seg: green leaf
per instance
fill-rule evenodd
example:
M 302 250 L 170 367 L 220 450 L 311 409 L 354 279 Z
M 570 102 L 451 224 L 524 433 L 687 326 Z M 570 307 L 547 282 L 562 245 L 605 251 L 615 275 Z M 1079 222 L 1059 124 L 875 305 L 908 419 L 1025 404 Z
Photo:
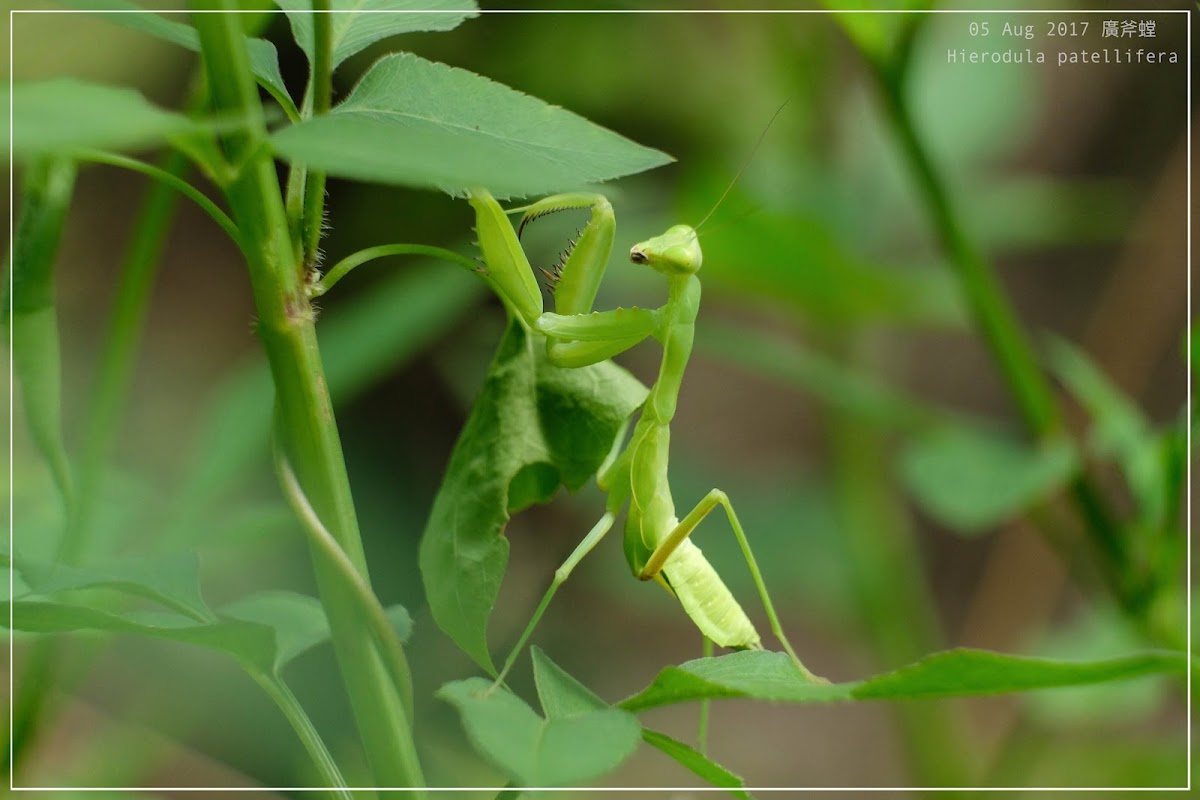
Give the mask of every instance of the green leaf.
M 132 150 L 161 144 L 170 138 L 198 130 L 199 126 L 184 116 L 157 108 L 135 90 L 82 82 L 72 78 L 57 78 L 51 80 L 14 84 L 10 102 L 6 92 L 0 115 L 12 114 L 11 146 L 14 160 L 21 161 L 43 154 L 68 154 L 77 149 Z
M 1055 439 L 1035 447 L 1009 437 L 966 426 L 948 426 L 935 431 L 911 444 L 902 455 L 900 465 L 902 479 L 913 496 L 928 513 L 957 532 L 965 534 L 978 533 L 1015 517 L 1031 505 L 1047 498 L 1073 475 L 1078 466 L 1074 447 L 1067 439 Z
M 7 300 L 0 311 L 9 329 L 13 373 L 20 386 L 20 398 L 33 440 L 50 468 L 65 507 L 70 508 L 73 502 L 70 467 L 62 431 L 61 394 L 61 355 L 54 283 L 56 257 L 75 186 L 76 170 L 74 163 L 66 159 L 49 159 L 35 161 L 24 170 L 21 213 L 13 242 L 5 293 Z
M 824 0 L 823 4 L 834 13 L 833 18 L 845 31 L 862 52 L 884 65 L 889 64 L 898 42 L 908 34 L 908 29 L 919 22 L 920 14 L 888 13 L 835 13 L 858 11 L 867 12 L 880 9 L 901 10 L 918 10 L 928 8 L 931 4 L 929 0 L 905 0 L 898 4 L 894 2 L 881 3 L 876 0 Z
M 546 359 L 544 337 L 529 333 L 513 321 L 502 340 L 482 390 L 452 454 L 420 544 L 420 566 L 430 607 L 438 626 L 484 669 L 495 674 L 486 640 L 486 627 L 500 587 L 508 555 L 508 543 L 502 533 L 512 510 L 549 499 L 561 484 L 573 491 L 581 487 L 601 464 L 626 420 L 645 398 L 646 387 L 611 361 L 575 370 L 556 367 Z
M 485 187 L 498 197 L 546 194 L 646 170 L 671 161 L 665 154 L 641 146 L 579 116 L 469 72 L 403 53 L 384 57 L 371 68 L 343 103 L 329 113 L 281 130 L 271 138 L 281 157 L 306 164 L 309 168 L 352 179 L 440 189 L 460 196 L 473 187 Z
M 955 649 L 930 655 L 913 664 L 863 682 L 852 691 L 855 699 L 904 699 L 996 694 L 1066 686 L 1075 686 L 1121 680 L 1162 673 L 1183 675 L 1187 665 L 1186 654 L 1176 652 L 1148 652 L 1098 661 L 1074 661 L 1024 657 L 971 649 Z
M 126 559 L 110 564 L 84 567 L 35 561 L 16 556 L 12 561 L 34 594 L 47 597 L 61 592 L 92 588 L 111 588 L 133 595 L 150 599 L 194 619 L 209 619 L 214 616 L 203 599 L 200 588 L 199 557 L 193 552 L 180 552 Z
M 643 740 L 661 751 L 710 784 L 717 787 L 733 789 L 730 793 L 734 797 L 750 800 L 750 795 L 744 791 L 740 791 L 745 785 L 742 778 L 714 762 L 706 756 L 688 745 L 662 733 L 644 728 L 642 732 Z
M 195 29 L 188 25 L 146 10 L 127 0 L 69 0 L 63 4 L 69 7 L 94 10 L 96 15 L 116 24 L 182 47 L 196 53 L 201 52 L 199 36 Z M 298 119 L 299 114 L 286 88 L 280 70 L 277 50 L 271 42 L 258 38 L 247 38 L 247 47 L 251 69 L 257 81 L 285 110 L 294 119 Z
M 330 4 L 333 13 L 331 27 L 332 66 L 335 68 L 348 58 L 385 38 L 411 32 L 452 30 L 465 20 L 478 15 L 478 8 L 472 0 L 333 0 Z M 275 0 L 276 4 L 287 13 L 295 41 L 312 62 L 313 53 L 312 0 Z
M 224 616 L 265 626 L 275 631 L 275 655 L 272 668 L 276 674 L 290 661 L 326 640 L 330 634 L 328 623 L 323 607 L 318 599 L 288 591 L 263 591 L 244 597 L 224 606 L 221 610 Z
M 648 688 L 618 704 L 627 710 L 638 711 L 660 706 L 715 698 L 747 698 L 778 702 L 807 703 L 875 699 L 908 699 L 984 695 L 1124 680 L 1155 674 L 1183 674 L 1188 664 L 1184 652 L 1151 651 L 1098 661 L 1074 661 L 1024 657 L 970 649 L 954 649 L 933 654 L 900 669 L 865 680 L 833 684 L 818 684 L 805 679 L 786 654 L 767 651 L 744 651 L 718 657 L 699 659 L 663 669 Z
M 576 716 L 609 707 L 602 699 L 551 660 L 540 647 L 532 646 L 531 651 L 535 682 L 544 713 L 547 719 L 555 719 Z
M 1066 340 L 1055 337 L 1048 342 L 1047 357 L 1051 368 L 1091 417 L 1092 425 L 1089 435 L 1089 443 L 1093 452 L 1101 458 L 1112 458 L 1118 461 L 1144 518 L 1160 524 L 1167 511 L 1165 504 L 1166 462 L 1163 457 L 1163 443 L 1139 408 L 1123 393 L 1085 353 Z
M 330 638 L 331 634 L 324 609 L 319 599 L 286 590 L 266 590 L 249 595 L 221 607 L 222 616 L 266 626 L 275 632 L 276 652 L 274 667 L 276 674 L 297 657 Z M 395 605 L 386 610 L 401 642 L 406 642 L 412 631 L 412 618 L 403 606 Z
M 640 725 L 633 715 L 618 709 L 606 708 L 557 719 L 543 719 L 518 697 L 502 687 L 490 692 L 491 682 L 480 677 L 445 684 L 436 695 L 458 708 L 468 735 L 477 749 L 521 786 L 558 786 L 580 784 L 602 776 L 622 763 L 635 750 L 640 734 Z
M 114 612 L 63 603 L 36 601 L 18 601 L 10 605 L 15 630 L 39 633 L 56 633 L 90 631 L 130 634 L 191 644 L 229 654 L 242 663 L 264 674 L 271 674 L 277 659 L 273 630 L 262 625 L 230 619 L 202 623 L 176 613 Z M 10 603 L 5 603 L 0 612 L 7 619 Z
M 663 669 L 645 690 L 621 702 L 618 706 L 634 712 L 659 706 L 709 698 L 750 698 L 773 701 L 801 703 L 820 703 L 849 699 L 855 684 L 822 684 L 807 680 L 786 653 L 758 650 L 748 650 L 717 657 L 697 659 Z
M 43 600 L 18 600 L 12 604 L 15 629 L 29 632 L 50 633 L 93 631 L 130 634 L 196 645 L 227 654 L 265 675 L 277 675 L 291 661 L 329 638 L 331 632 L 319 599 L 287 591 L 263 591 L 242 598 L 223 607 L 220 613 L 203 622 L 176 612 L 116 611 Z M 407 634 L 408 613 L 397 606 L 390 614 L 400 623 L 397 627 L 403 639 Z
M 546 719 L 558 719 L 581 715 L 609 707 L 602 699 L 551 660 L 540 647 L 533 646 L 531 650 L 535 682 Z M 714 786 L 737 789 L 744 786 L 742 779 L 709 759 L 691 747 L 662 733 L 643 728 L 641 738 Z M 749 794 L 734 790 L 733 796 L 749 800 Z
M 411 616 L 405 607 L 397 604 L 386 608 L 385 612 L 395 631 L 398 638 L 402 644 L 406 644 L 411 636 L 413 628 L 413 621 Z

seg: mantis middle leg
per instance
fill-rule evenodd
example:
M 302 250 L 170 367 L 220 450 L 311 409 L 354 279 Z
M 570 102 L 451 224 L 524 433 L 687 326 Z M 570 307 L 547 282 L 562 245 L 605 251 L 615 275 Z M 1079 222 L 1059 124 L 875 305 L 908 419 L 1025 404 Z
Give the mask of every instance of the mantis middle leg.
M 499 686 L 513 666 L 558 589 L 568 578 L 575 567 L 595 547 L 611 528 L 615 519 L 615 514 L 607 511 L 556 571 L 551 585 L 544 595 L 529 622 L 507 658 L 493 685 Z

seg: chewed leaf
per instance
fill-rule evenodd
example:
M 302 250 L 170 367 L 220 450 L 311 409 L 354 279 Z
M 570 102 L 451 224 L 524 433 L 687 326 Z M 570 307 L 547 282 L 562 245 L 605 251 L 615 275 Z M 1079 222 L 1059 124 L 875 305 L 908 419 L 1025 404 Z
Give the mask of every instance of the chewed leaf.
M 926 511 L 959 533 L 976 533 L 1016 517 L 1032 504 L 1046 499 L 1073 475 L 1078 466 L 1075 449 L 1067 439 L 1056 439 L 1037 446 L 1024 444 L 1017 439 L 966 426 L 953 426 L 940 429 L 914 443 L 904 453 L 900 463 L 901 474 L 908 489 Z
M 486 628 L 507 563 L 508 543 L 503 534 L 511 509 L 550 499 L 561 484 L 575 491 L 598 469 L 625 421 L 646 397 L 646 387 L 611 361 L 579 369 L 557 368 L 546 359 L 544 337 L 528 333 L 514 321 L 505 334 L 483 388 L 451 456 L 420 545 L 420 567 L 430 607 L 437 624 L 486 671 L 495 672 L 486 642 Z
M 547 194 L 643 171 L 671 161 L 664 153 L 641 146 L 577 115 L 470 72 L 403 53 L 380 58 L 341 105 L 326 114 L 279 131 L 271 139 L 279 156 L 337 176 L 360 180 L 439 189 L 462 195 L 471 187 L 485 187 L 498 197 Z
M 633 715 L 619 709 L 603 708 L 561 718 L 543 719 L 518 697 L 502 686 L 491 692 L 491 681 L 474 678 L 445 684 L 438 692 L 438 696 L 457 707 L 468 735 L 477 749 L 521 786 L 559 786 L 580 784 L 602 776 L 623 762 L 635 750 L 641 731 L 639 723 Z
M 467 19 L 477 16 L 478 8 L 472 0 L 334 0 L 330 3 L 332 65 L 334 69 L 346 59 L 382 39 L 409 32 L 451 30 Z M 314 48 L 312 0 L 275 0 L 276 5 L 287 12 L 295 40 L 311 62 Z
M 171 137 L 194 131 L 200 126 L 182 115 L 160 109 L 134 90 L 83 82 L 69 77 L 15 84 L 10 98 L 6 92 L 0 111 L 6 117 L 12 113 L 11 146 L 14 160 L 21 161 L 43 154 L 68 153 L 79 148 L 93 148 L 109 150 L 129 150 L 161 144 Z

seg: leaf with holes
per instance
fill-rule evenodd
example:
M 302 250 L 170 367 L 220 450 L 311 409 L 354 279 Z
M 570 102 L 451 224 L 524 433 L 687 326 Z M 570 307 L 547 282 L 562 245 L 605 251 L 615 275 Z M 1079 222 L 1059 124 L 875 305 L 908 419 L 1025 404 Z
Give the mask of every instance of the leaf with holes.
M 574 492 L 597 471 L 627 419 L 646 397 L 646 387 L 611 361 L 576 369 L 557 368 L 546 358 L 544 337 L 526 331 L 513 321 L 503 338 L 484 385 L 451 456 L 420 544 L 420 566 L 431 610 L 438 626 L 484 669 L 495 674 L 486 639 L 486 627 L 503 578 L 509 549 L 503 532 L 511 513 L 551 498 L 560 485 Z

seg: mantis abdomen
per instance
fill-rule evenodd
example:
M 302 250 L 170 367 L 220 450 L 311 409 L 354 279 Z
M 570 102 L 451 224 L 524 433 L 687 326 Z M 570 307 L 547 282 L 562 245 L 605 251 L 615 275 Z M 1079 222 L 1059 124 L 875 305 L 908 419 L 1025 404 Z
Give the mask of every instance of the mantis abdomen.
M 704 634 L 718 645 L 729 648 L 756 649 L 761 648 L 761 640 L 753 625 L 712 566 L 693 542 L 688 539 L 683 541 L 663 565 L 663 572 L 687 614 Z

